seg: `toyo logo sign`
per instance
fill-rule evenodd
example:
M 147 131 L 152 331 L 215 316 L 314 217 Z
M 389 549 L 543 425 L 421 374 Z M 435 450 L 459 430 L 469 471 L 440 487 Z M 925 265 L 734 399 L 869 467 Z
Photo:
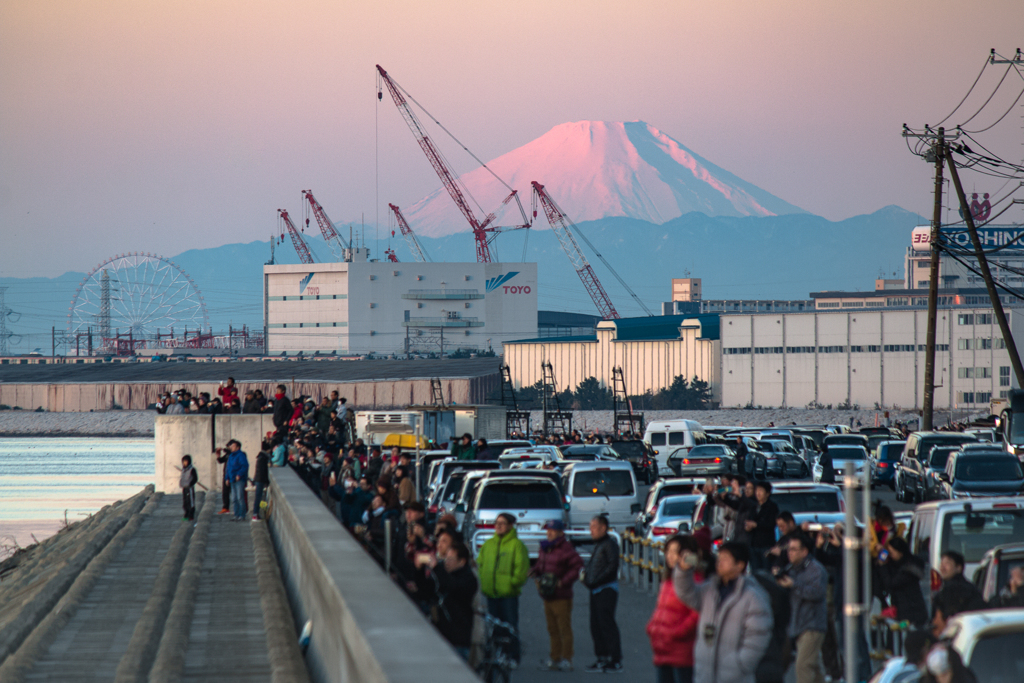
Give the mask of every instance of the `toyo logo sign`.
M 307 287 L 314 275 L 312 272 L 300 280 L 300 295 L 307 293 Z M 319 287 L 308 287 L 308 293 L 311 295 L 319 295 Z
M 485 289 L 487 293 L 497 290 L 500 286 L 506 294 L 527 294 L 531 293 L 531 287 L 527 285 L 519 286 L 513 285 L 504 284 L 520 273 L 517 271 L 513 271 L 500 276 L 488 279 L 485 284 Z

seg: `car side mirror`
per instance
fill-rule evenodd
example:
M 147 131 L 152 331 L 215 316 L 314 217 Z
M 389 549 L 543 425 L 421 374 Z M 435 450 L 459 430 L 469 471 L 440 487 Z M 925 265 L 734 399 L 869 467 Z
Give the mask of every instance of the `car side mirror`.
M 465 513 L 466 509 L 466 507 L 464 503 L 458 503 L 455 508 L 455 512 L 458 513 Z
M 638 504 L 632 504 L 631 507 L 631 514 L 636 514 L 640 513 L 641 509 L 641 505 L 637 503 Z

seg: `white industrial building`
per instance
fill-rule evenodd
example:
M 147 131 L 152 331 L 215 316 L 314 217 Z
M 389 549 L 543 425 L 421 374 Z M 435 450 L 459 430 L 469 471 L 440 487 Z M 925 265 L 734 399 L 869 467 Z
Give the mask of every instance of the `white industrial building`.
M 535 263 L 474 263 L 356 262 L 264 266 L 264 325 L 268 355 L 350 354 L 434 353 L 459 349 L 476 350 L 500 349 L 502 342 L 538 335 L 537 268 Z
M 927 309 L 858 310 L 771 314 L 723 314 L 721 321 L 722 406 L 802 407 L 812 404 L 920 408 L 923 398 L 927 320 Z M 1003 340 L 990 307 L 938 309 L 936 333 L 935 408 L 969 408 L 986 406 L 991 398 L 1005 397 L 1007 390 L 1016 386 Z M 1015 340 L 1024 336 L 1024 308 L 1007 308 L 1006 312 Z

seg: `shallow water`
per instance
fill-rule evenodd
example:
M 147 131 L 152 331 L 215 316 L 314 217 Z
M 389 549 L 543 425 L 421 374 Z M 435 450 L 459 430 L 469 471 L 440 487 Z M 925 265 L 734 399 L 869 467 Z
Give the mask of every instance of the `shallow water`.
M 155 444 L 153 438 L 123 438 L 62 437 L 0 438 L 0 534 L 16 534 L 23 546 L 25 536 L 33 532 L 40 539 L 53 533 L 58 523 L 66 518 L 69 523 L 80 520 L 110 503 L 130 497 L 155 480 Z

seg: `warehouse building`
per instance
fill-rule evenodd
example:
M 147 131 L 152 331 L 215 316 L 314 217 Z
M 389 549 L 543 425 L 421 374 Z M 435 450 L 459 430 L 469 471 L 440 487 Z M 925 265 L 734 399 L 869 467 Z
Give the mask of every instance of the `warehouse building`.
M 535 263 L 411 263 L 357 261 L 333 263 L 264 266 L 264 323 L 268 355 L 326 355 L 426 353 L 443 351 L 500 349 L 502 342 L 538 335 L 537 268 Z
M 542 363 L 551 362 L 557 390 L 574 389 L 585 379 L 593 377 L 609 389 L 613 384 L 612 370 L 616 367 L 623 367 L 627 393 L 633 395 L 655 392 L 668 387 L 676 376 L 682 376 L 689 380 L 695 376 L 709 383 L 714 401 L 720 400 L 720 351 L 718 314 L 691 316 L 661 316 L 600 321 L 593 334 L 561 337 L 532 338 L 504 343 L 504 358 L 510 369 L 511 381 L 515 387 L 532 386 L 543 379 Z
M 919 408 L 923 400 L 927 320 L 927 309 L 880 309 L 721 316 L 722 406 L 800 407 L 815 404 Z M 1008 390 L 1016 386 L 1006 349 L 991 307 L 963 308 L 941 308 L 937 311 L 935 394 L 935 408 L 984 408 L 992 398 L 1005 397 Z M 1015 339 L 1024 336 L 1024 308 L 1012 308 L 1005 310 Z

